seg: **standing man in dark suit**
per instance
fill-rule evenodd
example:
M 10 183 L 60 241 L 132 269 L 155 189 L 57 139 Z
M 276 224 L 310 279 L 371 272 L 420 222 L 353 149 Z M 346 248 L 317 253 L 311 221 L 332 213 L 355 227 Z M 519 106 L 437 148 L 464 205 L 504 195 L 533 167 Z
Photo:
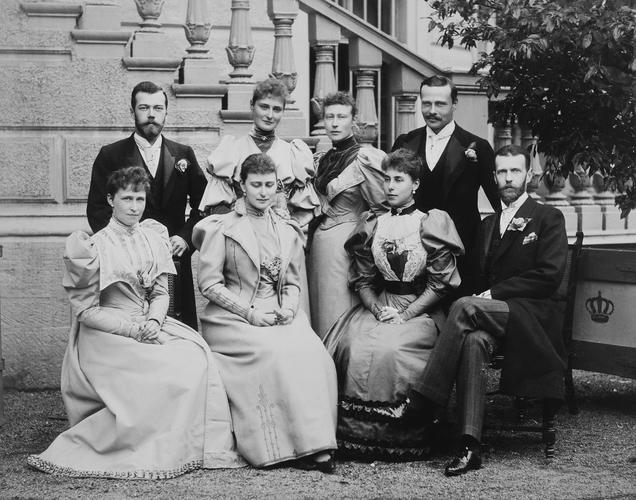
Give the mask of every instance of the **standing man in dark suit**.
M 151 178 L 151 190 L 142 219 L 149 218 L 155 219 L 167 227 L 172 247 L 173 258 L 181 261 L 179 275 L 181 303 L 174 306 L 181 311 L 180 320 L 197 330 L 198 326 L 191 265 L 191 255 L 194 249 L 191 239 L 193 227 L 200 218 L 198 207 L 207 183 L 206 179 L 198 164 L 192 148 L 167 139 L 161 134 L 167 114 L 168 102 L 167 96 L 160 86 L 146 80 L 136 85 L 131 94 L 131 113 L 135 121 L 135 132 L 127 138 L 102 147 L 95 160 L 93 166 L 87 206 L 87 217 L 93 231 L 97 232 L 108 224 L 112 210 L 106 199 L 106 182 L 111 173 L 120 168 L 132 166 L 144 167 Z M 185 213 L 188 197 L 191 211 L 186 221 Z
M 563 214 L 555 208 L 540 204 L 529 198 L 525 190 L 532 173 L 529 168 L 529 155 L 522 147 L 511 145 L 498 150 L 495 160 L 495 176 L 501 200 L 502 211 L 486 217 L 480 225 L 475 255 L 477 260 L 474 264 L 475 278 L 471 281 L 475 295 L 461 298 L 452 304 L 446 324 L 441 331 L 420 381 L 415 383 L 405 410 L 407 421 L 417 418 L 430 419 L 438 407 L 446 406 L 455 383 L 464 451 L 448 464 L 445 471 L 448 476 L 459 475 L 481 467 L 480 445 L 486 393 L 486 369 L 494 349 L 502 343 L 504 358 L 501 377 L 501 387 L 504 392 L 524 397 L 550 399 L 555 406 L 564 397 L 564 376 L 566 353 L 561 333 L 562 307 L 551 298 L 560 285 L 566 265 L 568 246 Z
M 494 209 L 498 211 L 499 203 L 496 186 L 493 180 L 494 154 L 490 144 L 485 140 L 461 128 L 454 122 L 453 117 L 457 104 L 457 88 L 447 77 L 437 75 L 423 79 L 420 88 L 422 112 L 426 125 L 398 137 L 392 147 L 392 151 L 401 148 L 408 148 L 419 156 L 424 166 L 419 188 L 415 196 L 415 203 L 418 209 L 425 212 L 434 208 L 446 211 L 454 222 L 468 256 L 473 245 L 480 220 L 478 205 L 478 191 L 481 186 Z M 458 261 L 460 272 L 462 276 L 466 273 L 464 259 Z

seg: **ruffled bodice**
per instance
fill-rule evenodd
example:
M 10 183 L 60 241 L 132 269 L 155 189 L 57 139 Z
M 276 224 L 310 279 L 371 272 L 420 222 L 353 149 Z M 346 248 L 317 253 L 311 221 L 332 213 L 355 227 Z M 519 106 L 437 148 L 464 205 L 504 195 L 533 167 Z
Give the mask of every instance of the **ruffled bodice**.
M 69 295 L 76 316 L 96 305 L 108 306 L 110 303 L 119 304 L 118 295 L 122 292 L 120 287 L 109 289 L 114 284 L 123 284 L 128 285 L 130 299 L 134 299 L 131 304 L 143 306 L 160 276 L 164 274 L 176 274 L 170 251 L 170 245 L 166 228 L 155 220 L 147 219 L 131 228 L 111 219 L 109 225 L 91 237 L 81 231 L 74 232 L 68 237 L 64 256 L 65 270 L 62 283 Z
M 279 194 L 277 204 L 279 209 L 288 209 L 292 214 L 297 210 L 313 211 L 319 207 L 319 201 L 312 183 L 315 173 L 312 154 L 307 144 L 297 138 L 289 142 L 276 137 L 266 154 L 273 160 L 276 165 L 279 184 Z M 201 211 L 220 204 L 232 205 L 238 198 L 234 187 L 240 183 L 241 164 L 249 155 L 261 152 L 252 138 L 248 135 L 237 137 L 228 135 L 223 137 L 217 148 L 208 157 L 208 172 L 211 176 L 199 207 Z
M 446 212 L 438 210 L 432 210 L 427 213 L 416 210 L 406 215 L 392 215 L 388 213 L 361 223 L 346 243 L 346 247 L 354 260 L 352 282 L 357 289 L 364 286 L 377 283 L 378 273 L 384 281 L 410 283 L 420 283 L 420 288 L 429 288 L 440 293 L 449 287 L 456 288 L 461 282 L 456 266 L 456 256 L 463 254 L 463 247 L 454 225 Z

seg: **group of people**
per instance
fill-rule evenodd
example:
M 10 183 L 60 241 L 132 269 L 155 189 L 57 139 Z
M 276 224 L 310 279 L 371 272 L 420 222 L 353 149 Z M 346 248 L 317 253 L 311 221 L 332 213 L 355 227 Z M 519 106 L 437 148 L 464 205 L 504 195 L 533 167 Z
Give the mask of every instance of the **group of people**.
M 247 136 L 224 136 L 207 161 L 208 181 L 190 148 L 162 136 L 169 102 L 161 87 L 143 81 L 132 90 L 131 105 L 136 131 L 128 138 L 102 148 L 94 162 L 86 214 L 94 234 L 75 232 L 66 240 L 64 285 L 74 311 L 71 333 L 62 368 L 62 393 L 70 425 L 42 454 L 29 456 L 28 464 L 46 472 L 80 477 L 169 478 L 197 468 L 266 467 L 285 462 L 304 469 L 334 472 L 336 448 L 362 457 L 386 459 L 425 458 L 438 415 L 457 385 L 462 447 L 444 471 L 450 477 L 481 467 L 480 444 L 485 401 L 486 366 L 495 348 L 505 352 L 502 388 L 520 396 L 562 399 L 565 350 L 559 332 L 559 306 L 551 300 L 564 272 L 568 244 L 561 212 L 537 203 L 524 192 L 530 176 L 528 152 L 509 145 L 494 153 L 488 142 L 460 128 L 453 119 L 458 93 L 451 80 L 435 75 L 423 80 L 420 91 L 425 126 L 397 138 L 390 154 L 358 143 L 354 134 L 356 105 L 348 93 L 334 92 L 322 101 L 325 129 L 334 146 L 327 153 L 314 155 L 302 140 L 284 141 L 275 134 L 288 98 L 286 85 L 272 78 L 256 85 L 251 103 L 253 126 Z M 208 305 L 197 319 L 190 258 L 198 250 L 197 283 Z M 476 197 L 481 186 L 496 211 L 481 222 Z M 172 297 L 179 321 L 168 316 L 170 274 L 180 293 Z

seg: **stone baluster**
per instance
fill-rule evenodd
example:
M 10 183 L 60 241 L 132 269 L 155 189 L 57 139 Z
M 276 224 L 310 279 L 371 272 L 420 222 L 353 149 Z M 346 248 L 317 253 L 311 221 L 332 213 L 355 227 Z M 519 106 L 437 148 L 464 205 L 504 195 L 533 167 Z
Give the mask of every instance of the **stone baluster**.
M 226 47 L 226 51 L 229 63 L 234 67 L 233 71 L 229 73 L 230 79 L 227 83 L 246 83 L 253 84 L 251 78 L 253 74 L 248 68 L 253 62 L 255 50 L 252 39 L 251 26 L 249 16 L 250 5 L 248 0 L 232 0 L 231 9 L 232 13 L 228 46 Z
M 603 224 L 601 207 L 595 204 L 591 192 L 591 181 L 587 170 L 580 165 L 577 165 L 572 173 L 569 174 L 568 179 L 574 191 L 571 196 L 570 203 L 575 209 L 578 215 L 578 230 L 586 232 L 602 229 Z
M 275 40 L 271 76 L 284 82 L 288 89 L 290 96 L 286 104 L 286 110 L 298 110 L 292 94 L 296 87 L 297 81 L 297 74 L 295 67 L 292 39 L 292 27 L 295 19 L 298 13 L 298 0 L 268 0 L 267 8 L 268 14 L 274 25 L 274 34 Z
M 495 124 L 495 128 L 494 147 L 495 151 L 504 146 L 512 144 L 512 130 L 511 125 L 509 119 L 505 122 L 498 122 Z
M 616 193 L 607 188 L 604 175 L 598 171 L 593 174 L 591 181 L 594 191 L 593 198 L 595 203 L 600 206 L 603 218 L 603 224 L 602 229 L 612 231 L 626 229 L 626 219 L 620 219 L 620 210 L 615 205 L 615 201 Z
M 556 207 L 564 214 L 566 230 L 568 234 L 572 234 L 579 230 L 578 216 L 573 206 L 568 202 L 566 194 L 563 192 L 566 185 L 566 179 L 560 174 L 551 172 L 547 172 L 543 177 L 545 186 L 548 192 L 545 196 L 545 204 Z
M 128 46 L 130 54 L 122 59 L 127 69 L 132 70 L 175 71 L 182 63 L 182 52 L 167 34 L 161 30 L 161 24 L 158 20 L 160 16 L 165 0 L 134 0 L 138 13 L 142 19 L 138 30 L 136 30 Z
M 357 117 L 357 139 L 363 143 L 375 143 L 378 136 L 378 117 L 376 107 L 375 86 L 375 79 L 382 66 L 382 52 L 361 38 L 352 38 L 349 44 L 349 63 L 355 74 Z
M 253 73 L 249 68 L 254 59 L 255 49 L 252 39 L 251 25 L 249 16 L 250 6 L 249 0 L 232 0 L 231 9 L 232 13 L 231 18 L 229 39 L 226 48 L 227 60 L 234 69 L 229 73 L 229 77 L 221 82 L 228 85 L 226 109 L 220 112 L 224 120 L 251 120 L 250 103 L 254 87 Z
M 315 57 L 315 74 L 313 95 L 311 101 L 311 110 L 316 122 L 311 132 L 312 136 L 320 137 L 316 147 L 317 151 L 328 150 L 331 146 L 325 132 L 322 103 L 325 96 L 337 90 L 334 67 L 335 59 L 335 51 L 340 39 L 340 27 L 328 19 L 318 14 L 309 14 L 309 41 L 314 49 Z
M 136 5 L 137 11 L 142 20 L 140 24 L 140 31 L 158 31 L 161 27 L 161 23 L 157 20 L 160 16 L 165 0 L 134 0 Z
M 208 54 L 209 50 L 206 46 L 211 32 L 212 25 L 211 21 L 212 15 L 210 0 L 188 0 L 188 5 L 186 19 L 184 26 L 185 36 L 191 46 L 186 49 L 187 53 L 183 61 L 182 70 L 180 73 L 180 83 L 189 84 L 198 84 L 203 85 L 212 83 L 216 69 L 216 65 Z

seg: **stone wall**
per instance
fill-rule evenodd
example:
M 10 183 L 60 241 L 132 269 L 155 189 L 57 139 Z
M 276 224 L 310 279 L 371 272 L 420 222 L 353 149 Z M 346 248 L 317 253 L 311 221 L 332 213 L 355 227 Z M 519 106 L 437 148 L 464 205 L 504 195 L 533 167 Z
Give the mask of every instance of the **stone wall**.
M 49 9 L 49 16 L 23 6 L 37 2 L 3 0 L 0 10 L 0 149 L 2 156 L 0 171 L 0 327 L 6 387 L 31 388 L 58 387 L 60 368 L 70 324 L 70 310 L 61 282 L 64 239 L 74 230 L 89 230 L 85 215 L 85 204 L 93 161 L 101 146 L 131 134 L 133 121 L 129 110 L 130 92 L 137 82 L 150 79 L 161 85 L 170 97 L 165 133 L 169 138 L 192 145 L 202 166 L 223 133 L 239 133 L 245 130 L 246 124 L 224 124 L 219 117 L 221 98 L 182 98 L 176 96 L 173 86 L 178 80 L 178 71 L 128 70 L 122 60 L 128 52 L 126 33 L 133 33 L 141 20 L 132 0 L 58 1 L 40 3 Z M 230 28 L 231 0 L 215 0 L 210 38 L 207 45 L 213 64 L 208 83 L 217 85 L 232 70 L 225 52 Z M 265 79 L 271 69 L 274 44 L 273 26 L 266 13 L 266 1 L 252 2 L 250 17 L 256 54 L 251 68 L 255 80 Z M 159 20 L 169 39 L 165 50 L 183 54 L 188 45 L 182 25 L 185 21 L 187 0 L 166 0 Z M 295 96 L 301 107 L 308 104 L 308 52 L 306 16 L 301 13 L 294 26 L 294 43 L 299 82 Z M 116 28 L 126 36 L 108 35 L 111 39 L 124 39 L 116 43 L 88 44 L 79 42 L 71 33 L 75 28 Z M 95 5 L 101 9 L 97 18 L 88 16 Z

